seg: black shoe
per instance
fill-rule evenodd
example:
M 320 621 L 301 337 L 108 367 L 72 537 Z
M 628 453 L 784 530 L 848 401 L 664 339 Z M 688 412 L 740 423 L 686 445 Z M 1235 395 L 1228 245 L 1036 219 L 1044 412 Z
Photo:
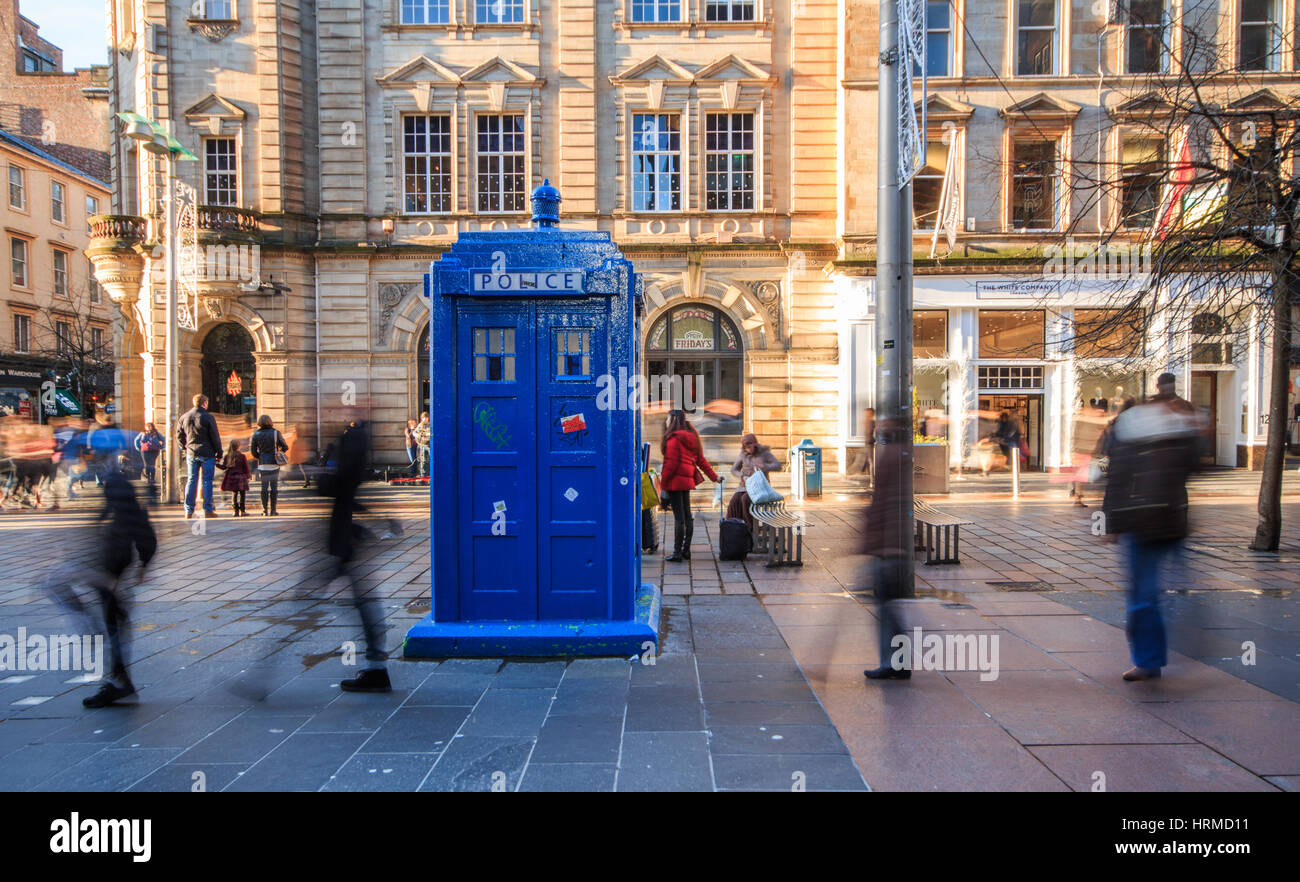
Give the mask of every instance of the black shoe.
M 874 680 L 906 680 L 910 679 L 912 673 L 910 669 L 896 669 L 891 666 L 883 666 L 878 668 L 865 670 L 864 675 L 867 679 Z
M 119 686 L 110 681 L 105 681 L 95 695 L 83 699 L 83 706 L 87 708 L 100 708 L 108 706 L 123 698 L 135 694 L 134 686 L 128 681 L 125 686 Z
M 356 678 L 341 680 L 340 687 L 343 691 L 354 692 L 370 692 L 374 693 L 391 692 L 392 686 L 386 668 L 364 669 Z
M 681 554 L 681 559 L 684 561 L 689 561 L 691 558 L 689 551 L 682 551 Z
M 681 562 L 683 559 L 681 552 L 675 552 L 675 553 L 666 557 L 665 560 L 667 562 Z

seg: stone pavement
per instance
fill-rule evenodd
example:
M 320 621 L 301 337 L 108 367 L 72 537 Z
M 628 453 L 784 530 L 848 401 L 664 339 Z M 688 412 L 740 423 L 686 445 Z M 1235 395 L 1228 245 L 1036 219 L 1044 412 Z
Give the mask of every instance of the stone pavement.
M 983 682 L 978 671 L 920 671 L 909 683 L 864 683 L 861 670 L 878 663 L 865 557 L 856 555 L 864 496 L 829 481 L 827 499 L 806 506 L 810 521 L 802 570 L 717 562 L 712 550 L 718 512 L 700 511 L 691 564 L 644 560 L 645 577 L 665 586 L 662 646 L 653 666 L 637 660 L 391 662 L 395 691 L 387 696 L 339 694 L 340 647 L 362 636 L 342 583 L 297 600 L 295 586 L 323 566 L 320 500 L 295 495 L 277 520 L 217 518 L 199 535 L 174 513 L 159 517 L 159 566 L 137 590 L 132 671 L 142 695 L 134 705 L 88 713 L 79 704 L 91 688 L 72 672 L 0 672 L 0 789 L 190 789 L 200 771 L 209 790 L 764 789 L 1091 789 L 1102 773 L 1107 789 L 1294 789 L 1300 785 L 1297 596 L 1300 569 L 1285 551 L 1278 560 L 1241 551 L 1254 519 L 1249 489 L 1196 499 L 1198 550 L 1187 555 L 1188 594 L 1170 596 L 1173 658 L 1164 680 L 1123 684 L 1122 577 L 1116 549 L 1090 534 L 1089 512 L 1066 504 L 1061 487 L 1043 485 L 1016 502 L 978 491 L 955 495 L 941 504 L 978 522 L 963 533 L 961 566 L 918 567 L 918 597 L 907 603 L 907 623 L 941 635 L 998 636 L 998 679 Z M 67 618 L 33 589 L 53 562 L 85 552 L 89 508 L 53 514 L 0 514 L 0 548 L 11 563 L 0 586 L 0 634 L 66 632 Z M 429 609 L 422 491 L 373 488 L 374 510 L 403 520 L 407 537 L 369 545 L 362 567 L 382 605 L 393 641 Z M 229 687 L 252 678 L 273 692 L 260 703 Z M 1296 545 L 1300 498 L 1287 496 L 1287 543 Z M 1257 645 L 1256 665 L 1241 664 L 1242 642 Z

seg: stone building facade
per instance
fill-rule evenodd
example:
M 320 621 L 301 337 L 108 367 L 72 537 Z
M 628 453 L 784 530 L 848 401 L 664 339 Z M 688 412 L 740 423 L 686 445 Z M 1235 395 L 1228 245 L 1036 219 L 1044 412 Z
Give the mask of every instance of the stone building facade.
M 1073 345 L 1076 330 L 1096 321 L 1118 301 L 1114 279 L 1082 278 L 1069 287 L 1042 283 L 1052 251 L 1070 232 L 1082 254 L 1103 238 L 1129 244 L 1138 255 L 1150 232 L 1161 194 L 1136 186 L 1150 157 L 1173 163 L 1178 138 L 1153 139 L 1150 121 L 1160 119 L 1157 91 L 1171 79 L 1170 54 L 1191 51 L 1187 27 L 1202 37 L 1198 51 L 1215 53 L 1214 69 L 1232 72 L 1216 80 L 1213 98 L 1234 112 L 1294 104 L 1300 88 L 1295 0 L 1142 0 L 1120 5 L 1085 0 L 956 0 L 928 4 L 929 62 L 927 156 L 914 185 L 917 404 L 947 443 L 949 465 L 971 465 L 971 446 L 993 428 L 989 418 L 1007 409 L 1024 427 L 1032 467 L 1065 468 L 1079 442 L 1075 415 L 1097 403 L 1112 413 L 1124 397 L 1152 392 L 1157 374 L 1169 369 L 1178 376 L 1178 392 L 1202 409 L 1214 429 L 1202 453 L 1207 464 L 1260 467 L 1267 428 L 1270 346 L 1255 306 L 1228 304 L 1218 313 L 1157 316 L 1144 338 L 1117 349 Z M 855 416 L 870 403 L 874 282 L 878 13 L 876 3 L 851 2 L 846 6 L 844 59 L 841 102 L 846 120 L 840 157 L 842 250 L 834 265 L 840 353 L 843 435 L 849 447 L 862 441 Z M 931 250 L 942 179 L 950 167 L 956 192 L 957 243 L 951 250 L 942 234 Z M 1083 187 L 1073 172 L 1086 165 L 1090 171 Z M 1292 402 L 1299 368 L 1292 367 Z
M 199 273 L 188 292 L 195 320 L 179 336 L 180 402 L 205 389 L 231 417 L 264 413 L 295 430 L 304 449 L 320 448 L 357 412 L 372 420 L 375 462 L 405 463 L 401 426 L 428 406 L 428 322 L 421 275 L 461 231 L 527 228 L 529 192 L 548 177 L 562 192 L 562 225 L 608 230 L 645 276 L 647 368 L 682 377 L 714 456 L 730 455 L 740 431 L 754 431 L 779 450 L 808 436 L 824 446 L 833 468 L 839 441 L 838 346 L 833 284 L 822 268 L 837 255 L 840 3 L 826 0 L 207 0 L 200 17 L 189 0 L 110 0 L 112 108 L 156 120 L 199 159 L 174 163 L 176 175 L 198 192 L 195 219 Z M 132 421 L 162 421 L 165 322 L 162 248 L 167 161 L 139 149 L 116 125 L 112 153 L 116 195 L 90 249 L 103 282 L 130 321 L 121 345 L 120 393 Z M 663 407 L 651 407 L 647 428 L 653 436 Z

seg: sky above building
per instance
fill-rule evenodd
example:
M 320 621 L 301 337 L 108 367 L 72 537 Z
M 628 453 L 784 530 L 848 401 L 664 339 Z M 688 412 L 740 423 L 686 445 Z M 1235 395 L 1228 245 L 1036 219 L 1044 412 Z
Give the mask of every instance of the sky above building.
M 107 63 L 107 31 L 105 23 L 106 7 L 104 0 L 61 0 L 57 3 L 42 3 L 26 0 L 21 7 L 22 14 L 39 26 L 41 36 L 64 50 L 64 70 L 70 71 L 76 68 Z

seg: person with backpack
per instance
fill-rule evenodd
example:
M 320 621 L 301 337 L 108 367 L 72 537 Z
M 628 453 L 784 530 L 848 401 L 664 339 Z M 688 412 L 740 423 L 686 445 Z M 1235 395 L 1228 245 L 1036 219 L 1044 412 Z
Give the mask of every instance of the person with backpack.
M 259 428 L 250 438 L 250 452 L 257 463 L 258 475 L 261 487 L 262 516 L 277 516 L 278 484 L 282 455 L 289 450 L 289 446 L 268 415 L 262 415 L 258 421 Z
M 693 533 L 693 517 L 690 504 L 690 492 L 704 480 L 702 474 L 717 483 L 718 477 L 704 456 L 700 437 L 682 410 L 671 410 L 668 416 L 661 447 L 663 470 L 661 474 L 661 486 L 667 496 L 674 515 L 674 553 L 665 559 L 674 562 L 690 559 L 690 546 Z

